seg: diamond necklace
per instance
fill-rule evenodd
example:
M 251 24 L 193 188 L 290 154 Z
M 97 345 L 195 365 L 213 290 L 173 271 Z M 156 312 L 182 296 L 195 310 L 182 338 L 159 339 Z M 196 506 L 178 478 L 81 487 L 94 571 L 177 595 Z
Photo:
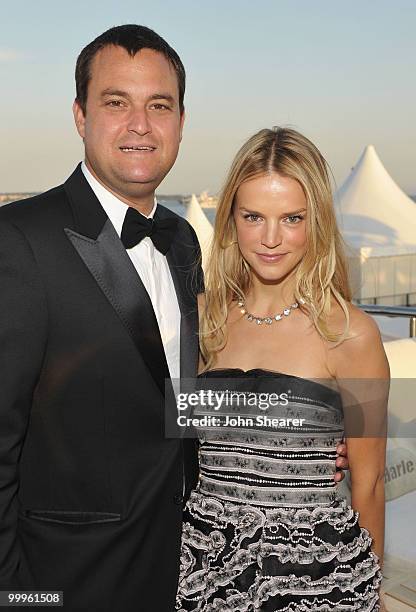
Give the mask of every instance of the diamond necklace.
M 255 321 L 259 325 L 266 323 L 266 325 L 270 325 L 274 322 L 280 321 L 284 317 L 290 315 L 292 311 L 298 308 L 300 304 L 305 304 L 305 300 L 300 297 L 299 302 L 295 302 L 281 312 L 272 316 L 260 317 L 248 312 L 245 306 L 244 300 L 239 300 L 238 305 L 240 309 L 241 314 L 245 315 L 245 317 L 249 322 Z

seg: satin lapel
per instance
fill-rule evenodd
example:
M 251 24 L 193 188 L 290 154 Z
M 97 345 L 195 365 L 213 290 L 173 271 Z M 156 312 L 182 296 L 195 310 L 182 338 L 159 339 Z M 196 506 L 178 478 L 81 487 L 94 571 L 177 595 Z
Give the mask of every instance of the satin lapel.
M 174 242 L 166 255 L 174 284 L 181 313 L 180 334 L 180 374 L 181 378 L 192 378 L 196 376 L 198 364 L 198 316 L 195 292 L 192 287 L 192 273 L 188 266 L 181 265 L 181 244 Z
M 165 379 L 169 377 L 169 372 L 157 322 L 149 296 L 111 222 L 107 219 L 101 232 L 96 240 L 80 234 L 68 228 L 64 228 L 67 236 L 98 284 L 107 299 L 116 312 L 132 338 L 137 348 L 148 367 L 163 395 L 165 394 Z
M 181 254 L 182 244 L 174 241 L 167 254 L 167 259 L 175 287 L 181 314 L 180 337 L 180 373 L 182 381 L 195 378 L 198 370 L 198 324 L 199 326 L 196 293 L 191 266 L 184 266 Z M 184 506 L 192 490 L 197 486 L 199 471 L 198 450 L 198 439 L 184 439 L 183 442 L 185 477 Z M 191 387 L 185 381 L 185 388 L 188 393 Z M 182 427 L 181 436 L 185 432 Z

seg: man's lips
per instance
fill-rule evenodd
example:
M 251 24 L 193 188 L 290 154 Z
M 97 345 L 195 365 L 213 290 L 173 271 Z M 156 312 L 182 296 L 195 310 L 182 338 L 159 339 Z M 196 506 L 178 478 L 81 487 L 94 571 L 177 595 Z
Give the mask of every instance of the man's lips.
M 156 150 L 156 146 L 152 145 L 143 144 L 139 145 L 127 144 L 119 147 L 120 151 L 127 153 L 148 152 L 152 152 Z
M 267 253 L 256 253 L 259 258 L 263 261 L 267 263 L 273 263 L 278 262 L 288 253 L 265 254 Z

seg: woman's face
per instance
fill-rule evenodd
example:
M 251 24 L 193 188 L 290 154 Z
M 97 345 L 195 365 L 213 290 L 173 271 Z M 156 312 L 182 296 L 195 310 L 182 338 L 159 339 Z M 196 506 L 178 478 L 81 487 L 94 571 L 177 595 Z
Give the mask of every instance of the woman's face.
M 306 249 L 306 224 L 307 202 L 301 185 L 295 180 L 276 173 L 269 173 L 242 183 L 236 193 L 233 213 L 236 226 L 238 244 L 242 255 L 255 275 L 263 282 L 271 283 L 280 281 L 290 275 L 304 256 Z

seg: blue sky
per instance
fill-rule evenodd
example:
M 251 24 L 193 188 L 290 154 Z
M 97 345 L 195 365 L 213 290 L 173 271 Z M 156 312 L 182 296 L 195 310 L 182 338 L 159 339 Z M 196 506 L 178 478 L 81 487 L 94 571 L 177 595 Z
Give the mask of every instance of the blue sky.
M 345 3 L 332 0 L 235 0 L 199 2 L 185 0 L 169 1 L 98 1 L 61 3 L 44 0 L 11 3 L 1 0 L 0 76 L 3 94 L 0 98 L 0 136 L 2 147 L 0 166 L 0 191 L 43 190 L 64 180 L 82 155 L 82 147 L 73 125 L 71 106 L 74 95 L 74 65 L 80 49 L 108 27 L 124 23 L 141 23 L 155 29 L 179 52 L 187 70 L 186 127 L 178 161 L 159 191 L 163 193 L 188 193 L 208 189 L 213 192 L 218 191 L 233 156 L 244 140 L 258 129 L 275 125 L 289 125 L 303 132 L 317 144 L 331 165 L 338 185 L 342 183 L 367 144 L 373 144 L 387 169 L 399 185 L 408 193 L 416 193 L 416 78 L 416 2 L 412 0 L 351 0 Z

